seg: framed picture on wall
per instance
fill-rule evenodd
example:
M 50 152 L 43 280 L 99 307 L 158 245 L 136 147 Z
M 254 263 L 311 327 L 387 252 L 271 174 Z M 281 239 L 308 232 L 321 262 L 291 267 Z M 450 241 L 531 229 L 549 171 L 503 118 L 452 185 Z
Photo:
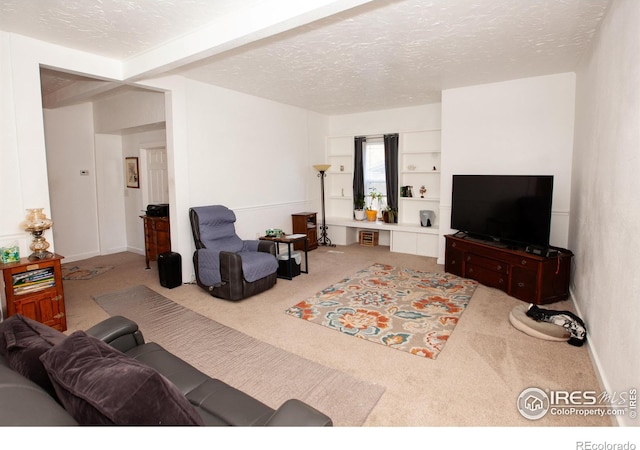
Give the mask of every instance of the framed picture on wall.
M 138 157 L 125 157 L 125 168 L 126 186 L 129 188 L 140 188 L 139 178 L 139 174 Z

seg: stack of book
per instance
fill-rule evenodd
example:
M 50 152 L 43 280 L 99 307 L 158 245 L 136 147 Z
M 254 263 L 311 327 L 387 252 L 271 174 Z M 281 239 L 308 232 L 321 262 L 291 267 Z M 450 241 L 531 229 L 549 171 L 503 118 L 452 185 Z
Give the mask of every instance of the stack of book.
M 52 268 L 45 268 L 43 269 L 39 269 L 12 275 L 14 295 L 17 295 L 29 293 L 45 289 L 50 287 L 55 286 L 54 269 Z

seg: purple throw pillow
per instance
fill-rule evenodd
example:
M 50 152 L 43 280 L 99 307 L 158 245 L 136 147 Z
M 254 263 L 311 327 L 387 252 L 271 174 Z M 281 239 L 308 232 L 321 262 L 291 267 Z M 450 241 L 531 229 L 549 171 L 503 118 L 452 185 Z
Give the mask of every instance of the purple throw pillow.
M 129 357 L 105 343 L 81 331 L 76 331 L 63 341 L 41 356 L 41 360 L 50 376 L 59 398 L 64 407 L 81 425 L 203 425 L 202 420 L 194 408 L 176 386 L 155 370 Z
M 11 368 L 40 386 L 55 398 L 55 390 L 43 365 L 39 358 L 44 353 L 65 339 L 66 335 L 46 325 L 21 315 L 16 314 L 3 321 L 0 325 L 0 354 L 6 358 Z

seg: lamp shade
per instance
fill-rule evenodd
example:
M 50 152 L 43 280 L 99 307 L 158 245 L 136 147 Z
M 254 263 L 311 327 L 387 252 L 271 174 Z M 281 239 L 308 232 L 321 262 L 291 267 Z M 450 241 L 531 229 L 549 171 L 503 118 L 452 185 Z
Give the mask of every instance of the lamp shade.
M 43 208 L 35 208 L 33 209 L 28 209 L 27 214 L 25 220 L 21 224 L 23 229 L 29 232 L 46 230 L 52 227 L 53 223 L 51 219 L 47 218 L 45 213 L 43 213 Z
M 316 170 L 320 172 L 324 172 L 328 170 L 331 166 L 330 164 L 315 164 L 317 165 L 313 165 L 313 166 Z

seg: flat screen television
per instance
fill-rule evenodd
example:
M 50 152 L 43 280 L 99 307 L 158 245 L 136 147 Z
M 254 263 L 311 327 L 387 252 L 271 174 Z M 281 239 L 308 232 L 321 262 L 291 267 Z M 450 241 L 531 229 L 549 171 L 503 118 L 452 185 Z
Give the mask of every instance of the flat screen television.
M 511 247 L 525 247 L 529 245 L 544 247 L 549 246 L 553 185 L 553 176 L 549 175 L 536 176 L 532 175 L 453 175 L 451 222 L 451 228 L 464 232 L 468 235 L 487 240 L 496 241 Z

